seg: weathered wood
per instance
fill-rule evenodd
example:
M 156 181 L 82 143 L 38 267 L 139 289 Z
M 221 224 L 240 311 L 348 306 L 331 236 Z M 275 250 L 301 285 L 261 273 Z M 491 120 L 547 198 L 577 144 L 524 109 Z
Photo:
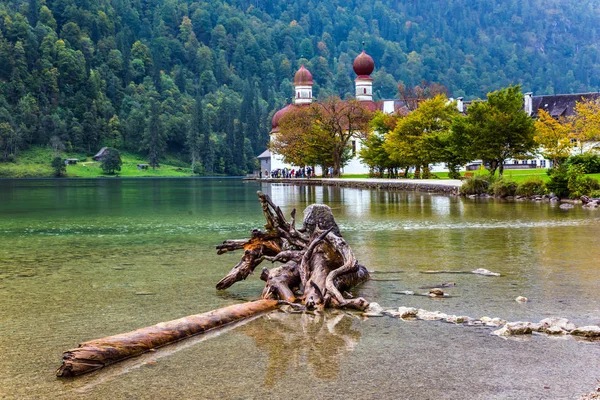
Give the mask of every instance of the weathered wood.
M 63 363 L 56 373 L 57 377 L 68 377 L 77 376 L 97 370 L 109 365 L 144 353 L 152 350 L 223 326 L 233 322 L 239 321 L 254 315 L 275 309 L 278 305 L 278 300 L 262 300 L 234 305 L 197 315 L 189 316 L 168 322 L 164 322 L 130 332 L 116 335 L 81 343 L 78 348 L 67 351 L 63 355 Z
M 245 279 L 261 261 L 284 262 L 285 266 L 270 270 L 264 269 L 260 277 L 268 283 L 262 293 L 263 298 L 277 298 L 288 301 L 298 301 L 310 309 L 320 309 L 328 307 L 352 308 L 362 310 L 368 306 L 368 302 L 362 298 L 346 299 L 341 292 L 370 278 L 367 269 L 359 264 L 350 247 L 343 237 L 329 207 L 321 204 L 313 204 L 306 208 L 302 228 L 295 229 L 296 209 L 291 212 L 291 222 L 287 221 L 280 208 L 272 202 L 268 195 L 258 191 L 258 196 L 266 221 L 265 228 L 268 238 L 280 245 L 279 249 L 271 247 L 272 254 L 267 254 L 258 242 L 251 246 L 252 238 L 247 241 L 225 241 L 223 245 L 217 247 L 219 255 L 225 250 L 232 251 L 243 248 L 244 254 L 241 260 L 226 277 L 217 284 L 217 289 L 224 289 L 236 282 Z

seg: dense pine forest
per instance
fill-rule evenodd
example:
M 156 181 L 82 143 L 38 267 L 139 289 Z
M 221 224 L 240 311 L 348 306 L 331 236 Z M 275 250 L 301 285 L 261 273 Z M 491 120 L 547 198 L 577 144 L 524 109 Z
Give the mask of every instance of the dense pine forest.
M 374 92 L 376 99 L 396 97 L 398 81 L 411 86 L 423 79 L 445 85 L 454 97 L 476 98 L 510 84 L 521 84 L 524 90 L 544 94 L 596 91 L 600 89 L 600 1 L 520 0 L 421 0 L 417 1 L 377 0 L 285 1 L 262 0 L 202 1 L 184 0 L 9 0 L 0 5 L 0 161 L 16 160 L 20 151 L 34 145 L 92 154 L 104 145 L 139 153 L 158 161 L 168 152 L 192 166 L 197 173 L 238 175 L 254 170 L 255 156 L 265 149 L 273 113 L 291 100 L 293 72 L 303 63 L 312 71 L 315 81 L 314 93 L 319 99 L 332 95 L 344 97 L 353 93 L 352 59 L 364 48 L 375 59 Z

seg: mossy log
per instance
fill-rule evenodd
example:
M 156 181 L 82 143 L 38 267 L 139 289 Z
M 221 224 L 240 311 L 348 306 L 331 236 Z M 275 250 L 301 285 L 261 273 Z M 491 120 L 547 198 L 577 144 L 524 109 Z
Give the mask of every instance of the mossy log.
M 259 300 L 252 302 L 237 304 L 201 314 L 189 316 L 143 328 L 138 330 L 81 343 L 78 348 L 66 351 L 63 355 L 63 363 L 55 374 L 59 377 L 68 377 L 77 376 L 97 370 L 109 365 L 179 341 L 246 318 L 264 312 L 270 311 L 277 308 L 278 300 Z

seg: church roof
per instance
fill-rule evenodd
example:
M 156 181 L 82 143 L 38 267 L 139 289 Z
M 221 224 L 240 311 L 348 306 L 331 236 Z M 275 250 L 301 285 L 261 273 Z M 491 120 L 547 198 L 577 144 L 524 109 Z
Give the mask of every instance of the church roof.
M 291 104 L 288 104 L 283 108 L 277 111 L 274 115 L 272 119 L 272 128 L 271 132 L 275 132 L 279 131 L 278 124 L 279 126 L 279 122 L 284 115 L 295 106 Z
M 369 78 L 371 73 L 373 72 L 375 66 L 374 61 L 371 56 L 370 56 L 363 50 L 355 59 L 353 63 L 353 69 L 356 74 L 360 78 Z
M 298 70 L 295 75 L 294 78 L 294 86 L 312 86 L 313 84 L 313 79 L 312 75 L 308 69 L 307 70 L 303 64 Z

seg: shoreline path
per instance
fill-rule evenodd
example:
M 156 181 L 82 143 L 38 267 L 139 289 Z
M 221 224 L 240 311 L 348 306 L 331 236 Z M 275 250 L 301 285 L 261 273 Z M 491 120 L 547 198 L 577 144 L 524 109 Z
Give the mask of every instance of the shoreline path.
M 273 183 L 283 183 L 317 185 L 333 186 L 370 189 L 386 189 L 397 190 L 418 191 L 451 194 L 458 194 L 460 186 L 464 183 L 460 180 L 422 179 L 393 179 L 371 178 L 312 178 L 308 179 L 304 178 L 264 178 L 259 181 Z

